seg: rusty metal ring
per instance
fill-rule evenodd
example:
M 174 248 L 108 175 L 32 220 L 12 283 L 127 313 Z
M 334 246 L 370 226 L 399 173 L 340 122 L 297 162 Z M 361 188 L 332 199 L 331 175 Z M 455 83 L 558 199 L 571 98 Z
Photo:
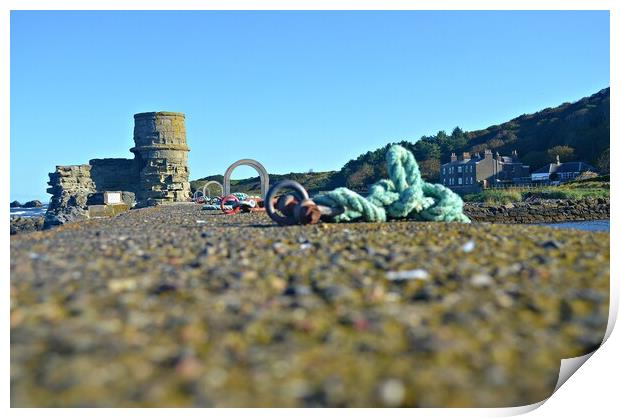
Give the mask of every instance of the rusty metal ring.
M 274 198 L 277 191 L 284 189 L 291 189 L 295 194 L 300 202 L 304 200 L 309 199 L 309 195 L 303 186 L 297 182 L 292 180 L 284 180 L 271 187 L 267 193 L 264 204 L 269 217 L 277 223 L 281 225 L 291 225 L 298 224 L 297 219 L 282 216 L 277 213 L 274 207 Z
M 238 203 L 239 199 L 235 195 L 231 194 L 221 199 L 220 203 L 220 207 L 223 213 L 227 215 L 230 215 L 238 213 L 241 209 L 240 205 L 235 206 L 230 210 L 226 210 L 225 207 L 225 202 L 232 200 Z

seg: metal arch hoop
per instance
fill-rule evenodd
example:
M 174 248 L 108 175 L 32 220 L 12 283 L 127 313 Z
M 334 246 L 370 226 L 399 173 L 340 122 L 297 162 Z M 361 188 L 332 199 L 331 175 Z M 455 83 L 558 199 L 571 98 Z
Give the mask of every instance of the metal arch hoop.
M 283 225 L 293 225 L 299 223 L 294 219 L 282 216 L 277 213 L 274 206 L 274 198 L 277 192 L 283 189 L 291 189 L 296 195 L 300 202 L 310 198 L 304 187 L 297 182 L 292 180 L 284 180 L 271 187 L 268 192 L 264 202 L 265 208 L 269 217 L 277 223 Z
M 209 199 L 211 197 L 210 192 L 207 188 L 211 185 L 215 185 L 219 187 L 220 191 L 220 196 L 224 196 L 224 188 L 222 184 L 217 181 L 213 180 L 206 182 L 203 186 L 202 190 L 203 196 L 207 196 L 207 191 Z
M 230 178 L 235 168 L 241 165 L 246 165 L 251 167 L 255 169 L 258 173 L 260 178 L 261 184 L 261 195 L 265 200 L 269 187 L 269 176 L 267 171 L 263 165 L 257 161 L 252 159 L 241 159 L 229 166 L 225 173 L 223 181 L 223 195 L 230 195 Z

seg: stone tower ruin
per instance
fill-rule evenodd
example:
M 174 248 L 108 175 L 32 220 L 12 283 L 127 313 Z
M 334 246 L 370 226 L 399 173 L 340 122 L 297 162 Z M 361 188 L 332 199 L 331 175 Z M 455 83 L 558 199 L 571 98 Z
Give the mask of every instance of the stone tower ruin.
M 74 219 L 88 218 L 88 205 L 97 200 L 95 194 L 103 192 L 121 191 L 129 206 L 134 205 L 134 196 L 138 206 L 146 206 L 189 201 L 191 193 L 189 181 L 188 158 L 189 149 L 187 145 L 184 113 L 172 112 L 147 112 L 133 115 L 135 122 L 133 136 L 135 146 L 129 150 L 134 154 L 134 159 L 115 158 L 91 159 L 88 164 L 71 166 L 56 166 L 56 171 L 50 174 L 48 193 L 53 194 L 46 216 L 46 224 L 51 225 L 61 224 Z
M 135 114 L 134 137 L 135 146 L 129 150 L 135 154 L 135 160 L 139 173 L 139 185 L 136 189 L 136 198 L 138 202 L 159 203 L 186 201 L 190 198 L 189 171 L 187 162 L 189 149 L 187 145 L 184 114 L 172 112 L 150 112 Z

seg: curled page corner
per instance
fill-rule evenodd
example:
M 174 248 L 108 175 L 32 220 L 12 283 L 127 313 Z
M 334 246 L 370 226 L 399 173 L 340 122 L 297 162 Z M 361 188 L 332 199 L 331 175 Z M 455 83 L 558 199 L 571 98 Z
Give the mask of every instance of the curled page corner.
M 527 405 L 516 407 L 503 408 L 498 416 L 514 416 L 528 413 L 540 407 L 549 399 L 597 350 L 594 351 L 582 356 L 571 358 L 561 360 L 560 368 L 557 382 L 552 394 L 548 397 L 538 402 Z
M 509 408 L 505 408 L 506 416 L 511 415 L 521 415 L 532 411 L 543 405 L 582 365 L 597 351 L 602 347 L 609 337 L 615 326 L 618 310 L 618 298 L 611 298 L 609 306 L 609 313 L 608 322 L 605 334 L 598 348 L 582 356 L 564 359 L 561 359 L 560 368 L 556 385 L 551 395 L 547 398 L 533 404 L 517 407 Z
M 598 348 L 582 356 L 565 359 L 561 360 L 558 380 L 554 389 L 553 394 L 582 366 L 596 351 L 602 347 L 609 337 L 615 326 L 618 309 L 618 298 L 613 298 L 610 300 L 608 321 L 605 334 Z
M 554 394 L 585 362 L 597 351 L 595 350 L 591 352 L 582 356 L 565 359 L 562 358 L 559 373 L 558 380 L 553 391 Z

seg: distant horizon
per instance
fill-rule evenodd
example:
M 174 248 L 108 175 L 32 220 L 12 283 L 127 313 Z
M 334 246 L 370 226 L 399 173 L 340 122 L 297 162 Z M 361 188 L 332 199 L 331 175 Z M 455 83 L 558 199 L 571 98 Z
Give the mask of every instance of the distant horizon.
M 222 173 L 230 163 L 242 158 L 256 158 L 272 173 L 337 171 L 349 160 L 391 142 L 412 141 L 458 126 L 465 131 L 475 131 L 567 102 L 574 102 L 609 87 L 609 11 L 299 11 L 214 12 L 210 11 L 12 11 L 11 16 L 11 149 L 10 200 L 48 202 L 47 175 L 58 165 L 86 164 L 93 158 L 132 158 L 133 114 L 152 111 L 184 112 L 186 119 L 191 180 Z M 251 168 L 241 167 L 233 174 L 234 179 L 256 177 Z

